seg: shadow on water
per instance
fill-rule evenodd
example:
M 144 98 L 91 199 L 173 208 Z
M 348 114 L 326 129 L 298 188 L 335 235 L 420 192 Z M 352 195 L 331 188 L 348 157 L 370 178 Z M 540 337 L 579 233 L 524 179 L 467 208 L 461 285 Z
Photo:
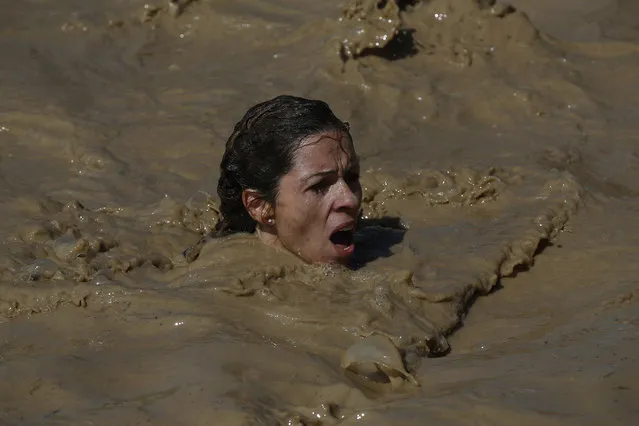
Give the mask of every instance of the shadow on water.
M 358 55 L 359 57 L 372 56 L 377 56 L 387 60 L 393 61 L 408 58 L 414 56 L 418 53 L 417 44 L 414 38 L 415 29 L 400 29 L 394 37 L 383 47 L 370 47 L 365 49 Z
M 379 219 L 364 219 L 360 220 L 359 228 L 355 237 L 355 243 L 357 248 L 352 260 L 352 268 L 356 270 L 365 266 L 376 259 L 390 257 L 393 253 L 391 248 L 403 241 L 406 232 L 406 228 L 398 217 L 384 217 Z

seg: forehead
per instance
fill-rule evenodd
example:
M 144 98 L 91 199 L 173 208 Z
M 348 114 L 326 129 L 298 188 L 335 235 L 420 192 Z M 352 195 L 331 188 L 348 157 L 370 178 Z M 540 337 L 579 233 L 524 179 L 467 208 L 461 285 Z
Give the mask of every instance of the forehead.
M 334 168 L 338 166 L 344 167 L 356 160 L 356 155 L 353 144 L 349 136 L 343 132 L 335 131 L 329 131 L 307 137 L 301 141 L 299 146 L 295 153 L 292 170 L 306 169 L 311 168 Z

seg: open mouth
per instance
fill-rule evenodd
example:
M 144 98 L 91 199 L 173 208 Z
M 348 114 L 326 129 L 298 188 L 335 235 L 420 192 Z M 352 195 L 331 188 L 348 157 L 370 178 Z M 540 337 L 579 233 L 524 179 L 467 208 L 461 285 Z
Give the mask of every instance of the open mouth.
M 348 225 L 333 232 L 330 237 L 330 240 L 339 251 L 345 254 L 349 254 L 353 252 L 354 248 L 354 232 L 355 230 L 354 225 Z

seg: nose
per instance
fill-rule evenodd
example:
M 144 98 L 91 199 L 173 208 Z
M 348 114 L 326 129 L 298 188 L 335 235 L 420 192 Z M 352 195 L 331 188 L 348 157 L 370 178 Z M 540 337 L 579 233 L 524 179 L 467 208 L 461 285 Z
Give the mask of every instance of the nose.
M 341 211 L 353 215 L 357 215 L 360 206 L 361 198 L 361 188 L 358 181 L 356 185 L 349 185 L 342 179 L 340 179 L 334 203 L 334 209 L 337 211 Z

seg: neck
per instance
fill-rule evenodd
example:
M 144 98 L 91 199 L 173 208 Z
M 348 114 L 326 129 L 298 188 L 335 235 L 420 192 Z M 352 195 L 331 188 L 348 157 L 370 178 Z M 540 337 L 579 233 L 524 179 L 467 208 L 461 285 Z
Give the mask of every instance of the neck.
M 271 227 L 267 228 L 263 226 L 258 224 L 256 228 L 256 234 L 262 243 L 272 247 L 279 248 L 283 248 L 283 247 L 277 235 Z

